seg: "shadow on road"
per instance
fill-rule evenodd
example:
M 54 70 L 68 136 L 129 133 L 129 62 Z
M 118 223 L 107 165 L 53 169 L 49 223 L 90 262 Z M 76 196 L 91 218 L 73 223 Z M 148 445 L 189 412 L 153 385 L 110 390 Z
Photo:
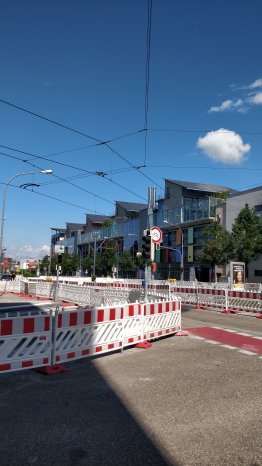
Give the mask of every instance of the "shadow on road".
M 71 466 L 82 465 L 96 466 L 111 465 L 135 466 L 153 465 L 160 466 L 169 465 L 178 466 L 178 464 L 167 460 L 147 434 L 138 423 L 132 414 L 125 406 L 98 370 L 93 360 L 84 360 L 70 364 L 70 371 L 66 373 L 48 377 L 34 371 L 23 372 L 1 375 L 0 380 L 0 406 L 2 430 L 0 448 L 0 464 L 5 465 L 38 465 L 42 466 L 55 465 Z

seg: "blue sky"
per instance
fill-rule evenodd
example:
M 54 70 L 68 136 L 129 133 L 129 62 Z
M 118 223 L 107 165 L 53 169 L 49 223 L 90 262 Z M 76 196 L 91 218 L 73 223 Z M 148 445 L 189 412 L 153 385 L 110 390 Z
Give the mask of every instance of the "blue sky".
M 37 0 L 1 2 L 0 53 L 1 66 L 0 81 L 0 99 L 82 132 L 84 136 L 50 123 L 0 101 L 0 145 L 0 173 L 1 191 L 9 178 L 18 173 L 52 169 L 55 176 L 29 175 L 18 177 L 8 189 L 4 238 L 7 256 L 33 257 L 45 253 L 50 243 L 50 227 L 64 227 L 66 222 L 85 223 L 85 213 L 114 214 L 114 200 L 146 202 L 148 185 L 157 185 L 157 196 L 163 196 L 164 178 L 168 178 L 221 185 L 243 190 L 261 185 L 262 111 L 261 25 L 262 5 L 260 0 L 195 1 L 153 0 L 152 4 L 147 133 L 147 149 L 145 153 L 144 113 L 148 1 L 144 0 Z M 30 189 L 18 188 L 26 182 L 41 185 Z M 110 141 L 109 148 L 98 141 Z M 98 176 L 94 172 L 105 172 L 106 176 Z M 133 167 L 146 165 L 138 170 Z

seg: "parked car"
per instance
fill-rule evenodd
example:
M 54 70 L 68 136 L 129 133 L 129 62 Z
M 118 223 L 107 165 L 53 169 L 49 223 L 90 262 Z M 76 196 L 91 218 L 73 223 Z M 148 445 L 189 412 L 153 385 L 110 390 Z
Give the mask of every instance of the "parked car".
M 14 278 L 13 277 L 11 274 L 7 273 L 2 273 L 4 274 L 1 274 L 0 278 L 1 280 L 10 281 Z

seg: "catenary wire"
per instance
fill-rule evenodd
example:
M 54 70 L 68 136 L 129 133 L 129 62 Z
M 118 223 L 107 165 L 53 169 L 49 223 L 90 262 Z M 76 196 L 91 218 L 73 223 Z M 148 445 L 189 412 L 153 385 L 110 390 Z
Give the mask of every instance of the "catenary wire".
M 35 194 L 52 199 L 65 204 L 84 210 L 87 212 L 90 212 L 101 215 L 104 215 L 104 213 L 99 212 L 95 210 L 90 209 L 76 204 L 51 196 L 32 189 L 26 190 L 32 192 Z M 15 185 L 11 185 L 8 187 L 20 189 L 25 189 Z M 5 185 L 7 184 L 3 182 L 0 182 L 0 184 Z
M 146 58 L 146 69 L 145 86 L 144 109 L 145 107 L 144 114 L 144 127 L 145 131 L 144 148 L 144 165 L 146 165 L 147 157 L 147 140 L 148 134 L 147 130 L 148 124 L 148 120 L 149 98 L 149 93 L 150 71 L 150 66 L 151 44 L 151 37 L 152 15 L 152 0 L 148 0 L 148 7 L 147 30 L 147 35 Z
M 69 181 L 64 178 L 58 176 L 58 175 L 53 174 L 51 175 L 60 181 L 60 182 L 64 182 L 91 195 L 96 197 L 97 198 L 113 205 L 114 205 L 114 202 L 111 201 L 96 194 Z M 1 152 L 0 153 L 0 154 L 9 157 L 14 158 L 21 161 L 25 163 L 27 163 L 36 168 L 39 170 L 43 170 L 42 168 L 37 166 L 38 165 L 33 164 L 30 162 L 20 159 L 17 157 L 11 156 L 8 154 Z
M 7 101 L 3 99 L 0 99 L 0 103 L 2 103 L 24 112 L 43 120 L 63 128 L 80 135 L 89 138 L 98 142 L 104 145 L 109 149 L 116 155 L 122 159 L 124 161 L 130 166 L 134 168 L 137 168 L 133 164 L 129 162 L 130 161 L 117 151 L 105 141 L 98 140 L 98 139 L 91 136 L 85 133 L 58 122 L 49 118 L 48 118 L 36 113 L 17 105 Z M 147 179 L 163 190 L 161 186 L 138 169 L 138 172 Z M 124 186 L 123 189 L 125 189 Z

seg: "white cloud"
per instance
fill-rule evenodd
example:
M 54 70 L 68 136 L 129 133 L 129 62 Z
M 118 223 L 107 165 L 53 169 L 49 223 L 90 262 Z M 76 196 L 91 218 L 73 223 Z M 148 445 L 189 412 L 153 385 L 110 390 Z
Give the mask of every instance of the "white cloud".
M 249 96 L 248 102 L 255 105 L 262 105 L 262 92 L 259 92 L 255 94 L 250 97 Z
M 197 142 L 197 147 L 201 149 L 205 155 L 214 160 L 220 162 L 228 164 L 235 165 L 242 163 L 245 159 L 245 155 L 250 151 L 251 147 L 249 144 L 244 144 L 242 139 L 240 135 L 232 131 L 225 129 L 221 128 L 220 130 L 208 132 L 204 137 L 200 137 Z
M 49 255 L 50 253 L 50 247 L 46 245 L 43 245 L 39 247 L 35 248 L 31 245 L 25 245 L 23 246 L 18 247 L 12 246 L 14 247 L 8 247 L 7 251 L 6 252 L 6 256 L 14 258 L 20 260 L 20 258 L 35 259 L 40 259 L 44 257 L 45 255 Z
M 240 98 L 235 101 L 233 101 L 230 99 L 223 101 L 221 105 L 219 106 L 212 106 L 208 111 L 209 113 L 213 113 L 220 112 L 238 110 L 236 111 L 241 111 L 243 104 L 242 98 L 241 100 Z
M 220 113 L 224 112 L 235 111 L 244 114 L 249 110 L 251 105 L 262 105 L 262 91 L 259 90 L 262 88 L 262 78 L 257 78 L 255 81 L 248 85 L 244 85 L 240 86 L 233 84 L 230 86 L 233 91 L 241 91 L 242 98 L 239 98 L 235 100 L 229 99 L 223 101 L 220 105 L 216 106 L 211 106 L 207 113 Z M 248 92 L 248 90 L 253 92 Z
M 254 82 L 247 86 L 248 89 L 254 89 L 262 87 L 262 78 L 260 78 L 254 81 Z

